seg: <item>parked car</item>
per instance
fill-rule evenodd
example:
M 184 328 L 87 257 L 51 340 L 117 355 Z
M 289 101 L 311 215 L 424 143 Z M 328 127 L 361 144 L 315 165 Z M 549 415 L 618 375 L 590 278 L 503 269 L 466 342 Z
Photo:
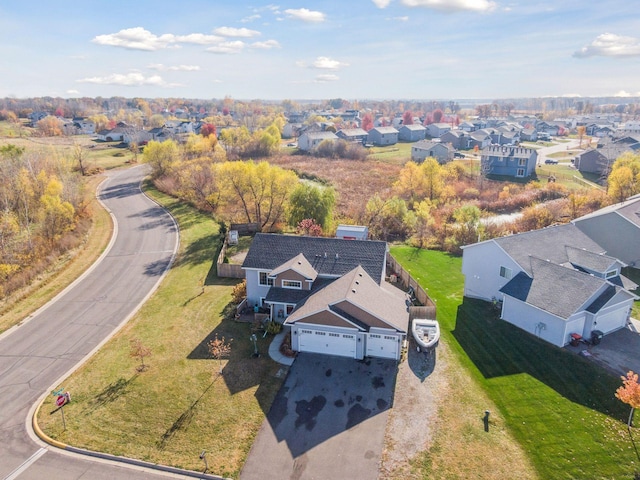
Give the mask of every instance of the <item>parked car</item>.
M 458 152 L 454 152 L 454 158 L 466 158 L 466 156 L 462 153 Z
M 550 159 L 546 159 L 545 162 L 545 164 L 558 164 L 558 160 Z

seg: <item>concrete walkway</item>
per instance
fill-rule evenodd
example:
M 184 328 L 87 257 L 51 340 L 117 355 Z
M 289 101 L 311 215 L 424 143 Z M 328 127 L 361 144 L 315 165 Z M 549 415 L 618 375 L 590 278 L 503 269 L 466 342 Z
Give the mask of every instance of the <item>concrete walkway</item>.
M 294 363 L 295 357 L 288 357 L 284 355 L 280 352 L 279 348 L 285 336 L 290 331 L 290 327 L 285 326 L 280 333 L 275 336 L 269 346 L 269 356 L 275 361 L 286 366 L 290 366 Z

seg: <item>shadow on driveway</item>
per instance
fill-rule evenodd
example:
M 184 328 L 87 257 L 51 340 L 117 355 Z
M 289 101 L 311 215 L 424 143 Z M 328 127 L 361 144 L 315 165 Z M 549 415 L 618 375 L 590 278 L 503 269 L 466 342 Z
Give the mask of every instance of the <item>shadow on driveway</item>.
M 362 361 L 327 355 L 300 353 L 296 359 L 261 428 L 241 474 L 241 479 L 328 478 L 370 479 L 377 478 L 388 413 L 392 406 L 397 372 L 397 361 L 370 358 Z

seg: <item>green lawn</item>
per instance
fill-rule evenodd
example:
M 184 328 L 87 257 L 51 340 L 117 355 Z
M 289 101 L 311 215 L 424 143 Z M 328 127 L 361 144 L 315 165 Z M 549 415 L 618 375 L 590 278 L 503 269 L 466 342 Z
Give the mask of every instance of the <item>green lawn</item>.
M 383 161 L 394 160 L 401 160 L 405 163 L 411 160 L 411 148 L 413 143 L 401 142 L 394 145 L 383 147 L 372 147 L 368 149 L 369 154 L 368 158 L 371 159 Z
M 212 266 L 221 246 L 218 226 L 209 215 L 199 213 L 183 203 L 154 191 L 152 195 L 170 210 L 181 226 L 180 250 L 174 265 L 159 289 L 131 321 L 88 362 L 62 384 L 71 393 L 73 400 L 64 410 L 68 428 L 63 432 L 59 413 L 53 416 L 53 397 L 49 396 L 40 411 L 38 420 L 44 431 L 54 439 L 76 446 L 191 469 L 202 469 L 203 463 L 197 456 L 205 449 L 211 472 L 227 477 L 237 477 L 260 426 L 282 382 L 276 375 L 281 368 L 266 355 L 270 337 L 257 339 L 261 358 L 252 358 L 253 346 L 250 340 L 250 325 L 233 321 L 233 307 L 230 303 L 234 280 L 218 278 Z M 233 341 L 230 359 L 223 360 L 223 375 L 218 375 L 219 363 L 209 358 L 205 344 L 217 334 Z M 138 338 L 153 351 L 145 362 L 150 367 L 145 371 L 137 372 L 138 361 L 129 356 L 129 341 Z
M 390 253 L 424 286 L 435 301 L 443 338 L 457 354 L 456 358 L 476 380 L 498 407 L 509 429 L 527 452 L 542 479 L 598 479 L 631 478 L 636 470 L 640 471 L 640 462 L 626 428 L 627 406 L 614 398 L 614 392 L 621 382 L 616 376 L 611 375 L 591 362 L 541 341 L 498 318 L 498 314 L 489 303 L 462 298 L 463 277 L 460 272 L 461 259 L 440 252 L 421 250 L 404 246 L 393 246 Z

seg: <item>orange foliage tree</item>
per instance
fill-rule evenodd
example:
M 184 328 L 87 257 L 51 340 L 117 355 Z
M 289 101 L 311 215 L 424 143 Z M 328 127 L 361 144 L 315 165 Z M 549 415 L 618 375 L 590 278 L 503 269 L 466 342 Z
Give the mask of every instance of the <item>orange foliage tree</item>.
M 626 376 L 621 376 L 623 383 L 616 391 L 615 396 L 623 402 L 631 406 L 631 410 L 628 421 L 628 426 L 631 427 L 633 418 L 634 411 L 636 408 L 640 408 L 640 385 L 638 382 L 638 375 L 632 371 L 629 371 Z

